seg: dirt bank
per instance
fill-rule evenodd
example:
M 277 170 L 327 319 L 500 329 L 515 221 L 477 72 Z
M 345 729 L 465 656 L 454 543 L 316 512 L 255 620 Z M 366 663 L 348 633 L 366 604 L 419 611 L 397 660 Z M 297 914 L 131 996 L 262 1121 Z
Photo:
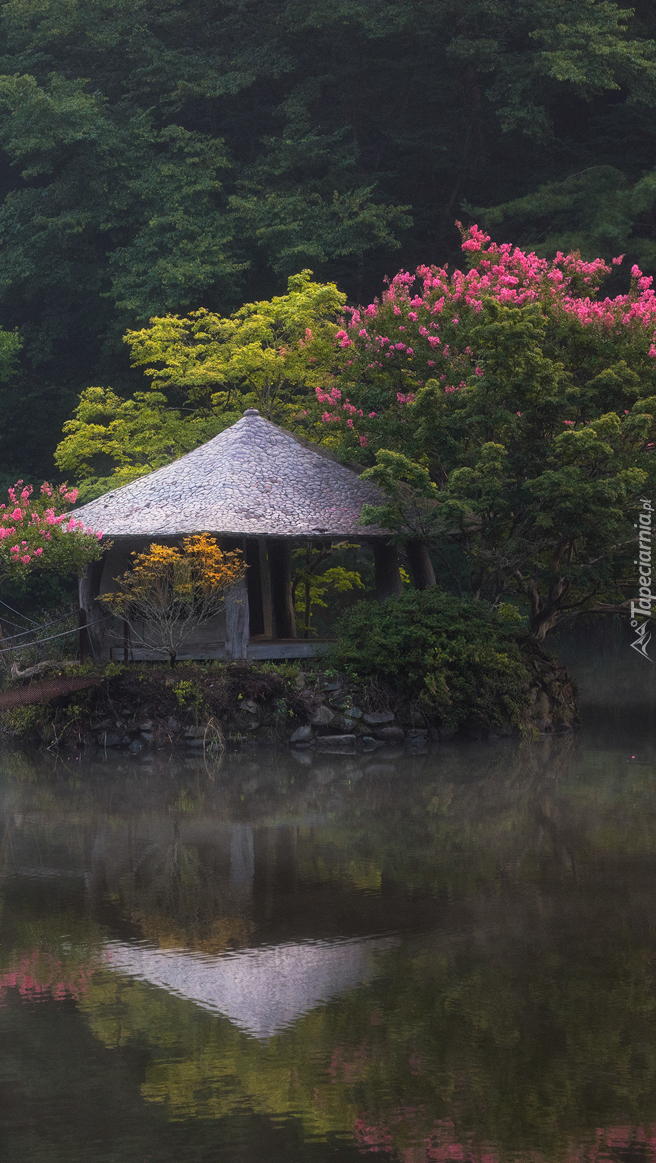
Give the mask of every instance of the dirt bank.
M 389 745 L 419 750 L 452 736 L 420 701 L 405 701 L 393 689 L 374 680 L 364 684 L 329 670 L 303 669 L 300 664 L 233 664 L 184 664 L 175 669 L 152 664 L 110 665 L 101 672 L 69 667 L 58 677 L 75 679 L 77 688 L 43 701 L 30 701 L 27 684 L 10 688 L 24 693 L 20 705 L 0 712 L 0 729 L 7 736 L 51 747 L 120 748 L 136 753 L 146 749 L 183 747 L 193 751 L 276 743 L 297 747 L 339 751 L 372 750 Z M 480 740 L 514 734 L 537 735 L 570 728 L 577 720 L 576 691 L 566 671 L 537 650 L 526 658 L 530 676 L 526 713 L 520 725 L 492 725 L 471 721 L 460 724 L 459 737 Z M 94 678 L 94 684 L 79 690 L 84 677 Z

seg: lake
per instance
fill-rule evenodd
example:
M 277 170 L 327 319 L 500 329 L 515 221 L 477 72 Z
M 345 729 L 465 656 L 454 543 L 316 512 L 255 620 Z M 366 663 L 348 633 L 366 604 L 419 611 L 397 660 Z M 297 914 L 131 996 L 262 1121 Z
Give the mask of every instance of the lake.
M 381 750 L 365 757 L 249 750 L 207 762 L 200 757 L 0 753 L 0 1119 L 3 1163 L 270 1163 L 345 1163 L 374 1154 L 396 1162 L 647 1163 L 656 1159 L 656 749 L 649 711 L 588 712 L 581 730 L 538 742 L 451 743 L 414 756 Z

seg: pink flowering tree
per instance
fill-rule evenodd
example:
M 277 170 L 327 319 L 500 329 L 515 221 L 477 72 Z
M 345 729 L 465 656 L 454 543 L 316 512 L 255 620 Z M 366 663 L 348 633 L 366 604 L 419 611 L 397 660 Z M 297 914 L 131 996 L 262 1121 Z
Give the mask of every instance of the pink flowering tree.
M 600 259 L 588 263 L 577 254 L 561 254 L 549 261 L 506 244 L 496 245 L 476 227 L 463 232 L 463 250 L 471 262 L 468 270 L 420 267 L 415 274 L 398 273 L 380 298 L 365 308 L 351 309 L 336 337 L 346 368 L 333 385 L 317 390 L 325 424 L 338 434 L 344 454 L 371 464 L 365 475 L 376 480 L 387 494 L 388 504 L 362 514 L 395 530 L 398 537 L 432 543 L 455 588 L 495 605 L 513 593 L 523 599 L 532 636 L 539 640 L 563 618 L 591 609 L 614 608 L 635 588 L 635 516 L 640 497 L 652 497 L 656 470 L 656 298 L 649 278 L 633 267 L 629 292 L 612 298 L 600 296 L 600 285 L 611 269 Z
M 82 572 L 87 563 L 100 557 L 102 552 L 100 541 L 102 535 L 85 528 L 83 522 L 68 516 L 66 511 L 77 500 L 77 491 L 66 486 L 54 487 L 47 482 L 42 485 L 38 497 L 34 497 L 32 487 L 20 481 L 8 491 L 8 501 L 0 506 L 0 578 L 22 581 L 33 571 L 52 571 L 60 575 Z

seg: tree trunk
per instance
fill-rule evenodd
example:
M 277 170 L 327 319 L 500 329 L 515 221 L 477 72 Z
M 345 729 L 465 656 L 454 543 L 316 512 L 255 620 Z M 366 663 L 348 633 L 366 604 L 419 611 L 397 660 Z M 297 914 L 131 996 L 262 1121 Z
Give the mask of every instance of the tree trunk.
M 421 590 L 436 586 L 436 581 L 433 567 L 426 543 L 418 539 L 408 540 L 405 547 L 409 566 L 415 588 Z
M 378 600 L 381 604 L 391 597 L 398 596 L 402 593 L 403 585 L 400 574 L 397 547 L 388 541 L 376 539 L 372 544 L 374 559 L 376 594 Z

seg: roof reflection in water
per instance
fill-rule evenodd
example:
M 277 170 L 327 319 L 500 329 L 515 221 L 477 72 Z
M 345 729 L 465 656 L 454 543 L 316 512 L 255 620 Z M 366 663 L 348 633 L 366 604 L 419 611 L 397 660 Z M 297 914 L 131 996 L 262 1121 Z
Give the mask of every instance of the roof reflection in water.
M 177 950 L 164 950 L 115 942 L 107 945 L 107 957 L 110 968 L 161 988 L 227 1017 L 239 1028 L 263 1041 L 279 1032 L 309 1010 L 371 979 L 376 971 L 375 954 L 390 950 L 397 942 L 393 936 L 359 938 L 334 942 L 316 941 L 283 944 L 213 957 Z

